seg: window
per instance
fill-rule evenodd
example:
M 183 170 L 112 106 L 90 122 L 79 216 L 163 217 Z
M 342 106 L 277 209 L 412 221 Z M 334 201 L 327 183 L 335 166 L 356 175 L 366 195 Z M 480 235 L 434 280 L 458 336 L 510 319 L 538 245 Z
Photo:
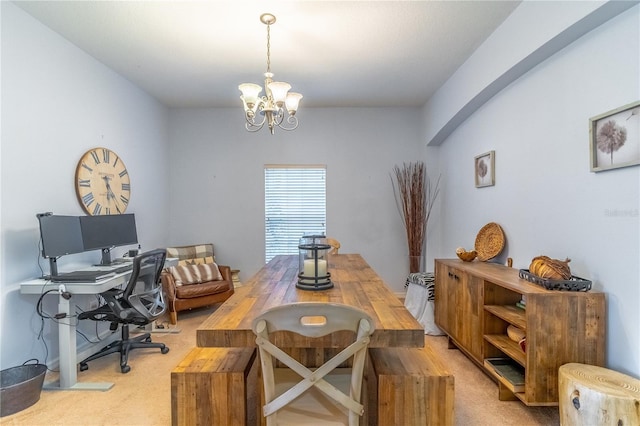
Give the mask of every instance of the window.
M 326 230 L 326 166 L 266 165 L 265 171 L 265 259 L 268 263 L 275 255 L 298 254 L 299 239 L 305 234 L 324 234 Z

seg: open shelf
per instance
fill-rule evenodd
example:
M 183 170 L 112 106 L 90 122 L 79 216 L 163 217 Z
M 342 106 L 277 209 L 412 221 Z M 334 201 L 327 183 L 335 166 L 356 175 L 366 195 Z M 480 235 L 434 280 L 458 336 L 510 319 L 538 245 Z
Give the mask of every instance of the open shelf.
M 518 343 L 512 340 L 506 335 L 485 335 L 484 337 L 486 341 L 487 341 L 504 353 L 506 355 L 513 359 L 517 362 L 524 367 L 526 367 L 526 356 L 525 352 L 523 352 Z
M 513 393 L 524 392 L 525 388 L 525 373 L 524 368 L 514 363 L 511 359 L 505 358 L 488 358 L 484 360 L 484 365 L 492 375 L 504 385 Z
M 515 306 L 507 305 L 485 305 L 484 308 L 487 311 L 509 323 L 514 325 L 526 332 L 526 319 L 524 310 Z

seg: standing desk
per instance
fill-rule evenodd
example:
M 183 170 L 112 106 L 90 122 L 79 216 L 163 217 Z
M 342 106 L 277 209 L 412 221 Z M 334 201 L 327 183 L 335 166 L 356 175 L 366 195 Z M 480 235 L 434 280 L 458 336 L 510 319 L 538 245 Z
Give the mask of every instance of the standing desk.
M 40 295 L 49 290 L 56 290 L 58 294 L 58 313 L 66 314 L 65 318 L 57 320 L 58 326 L 59 366 L 59 381 L 45 384 L 43 389 L 72 390 L 109 390 L 114 383 L 104 382 L 78 382 L 77 377 L 76 318 L 71 309 L 71 301 L 74 295 L 95 295 L 124 284 L 128 283 L 131 271 L 127 271 L 104 279 L 92 282 L 71 282 L 59 283 L 39 278 L 28 280 L 21 283 L 20 292 L 24 294 Z M 176 259 L 166 259 L 165 266 L 171 266 L 177 263 Z M 84 270 L 98 269 L 103 270 L 109 269 L 108 265 L 96 267 L 84 268 Z M 64 290 L 73 296 L 69 299 L 63 297 Z M 112 266 L 113 270 L 123 265 Z

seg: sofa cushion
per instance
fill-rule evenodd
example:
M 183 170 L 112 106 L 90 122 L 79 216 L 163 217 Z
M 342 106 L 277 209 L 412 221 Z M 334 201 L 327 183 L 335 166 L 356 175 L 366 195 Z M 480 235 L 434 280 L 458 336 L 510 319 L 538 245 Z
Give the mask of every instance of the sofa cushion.
M 219 281 L 223 279 L 220 271 L 216 263 L 211 262 L 207 263 L 199 264 L 195 265 L 199 273 L 201 282 L 215 281 Z
M 202 263 L 204 264 L 186 265 L 170 267 L 169 270 L 174 279 L 176 286 L 199 284 L 210 281 L 218 281 L 222 280 L 222 276 L 216 263 Z
M 166 247 L 167 257 L 172 258 L 178 258 L 179 261 L 188 260 L 199 258 L 203 259 L 208 257 L 213 258 L 214 256 L 213 248 L 213 244 L 208 243 L 208 244 L 191 245 L 187 246 L 173 247 Z
M 195 265 L 213 263 L 215 263 L 214 258 L 215 257 L 211 256 L 210 257 L 185 259 L 181 260 L 178 261 L 178 266 Z
M 176 287 L 176 299 L 186 299 L 202 297 L 224 292 L 230 290 L 230 285 L 229 281 L 222 280 L 224 281 L 213 281 L 207 282 L 197 285 L 185 285 Z

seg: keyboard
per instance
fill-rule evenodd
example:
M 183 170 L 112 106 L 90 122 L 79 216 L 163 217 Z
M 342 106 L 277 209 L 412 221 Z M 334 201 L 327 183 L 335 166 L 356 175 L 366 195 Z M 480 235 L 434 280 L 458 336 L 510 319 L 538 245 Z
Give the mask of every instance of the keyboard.
M 122 273 L 130 271 L 133 269 L 133 264 L 131 263 L 129 263 L 111 270 L 113 272 L 117 274 L 120 273 Z
M 51 282 L 93 282 L 107 278 L 113 277 L 115 275 L 113 271 L 72 271 L 74 272 L 61 273 L 57 275 L 51 277 Z

